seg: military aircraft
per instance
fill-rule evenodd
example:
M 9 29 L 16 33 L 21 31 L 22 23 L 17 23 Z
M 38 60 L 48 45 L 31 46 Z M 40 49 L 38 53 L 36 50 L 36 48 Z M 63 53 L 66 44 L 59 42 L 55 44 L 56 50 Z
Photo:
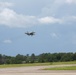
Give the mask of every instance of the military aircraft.
M 25 34 L 29 35 L 27 36 L 31 36 L 35 35 L 35 32 L 26 32 Z

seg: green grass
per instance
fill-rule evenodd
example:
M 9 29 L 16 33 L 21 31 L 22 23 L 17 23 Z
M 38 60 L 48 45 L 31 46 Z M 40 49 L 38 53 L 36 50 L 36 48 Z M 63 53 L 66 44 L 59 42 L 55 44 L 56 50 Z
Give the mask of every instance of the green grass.
M 16 67 L 20 67 L 33 66 L 39 66 L 50 65 L 50 63 L 31 63 L 33 64 L 30 63 L 28 64 L 11 64 L 7 65 L 9 64 L 0 65 L 0 68 L 7 68 Z
M 7 65 L 9 64 L 1 65 L 0 64 L 0 68 L 5 68 L 16 67 L 20 67 L 33 66 L 43 66 L 52 65 L 56 65 L 69 64 L 76 64 L 76 61 L 72 61 L 70 62 L 59 62 L 47 63 L 35 63 L 23 64 L 13 64 Z
M 70 61 L 68 62 L 53 62 L 53 65 L 57 65 L 68 64 L 76 64 L 76 61 Z
M 76 66 L 69 66 L 65 67 L 57 67 L 44 69 L 45 70 L 76 70 Z

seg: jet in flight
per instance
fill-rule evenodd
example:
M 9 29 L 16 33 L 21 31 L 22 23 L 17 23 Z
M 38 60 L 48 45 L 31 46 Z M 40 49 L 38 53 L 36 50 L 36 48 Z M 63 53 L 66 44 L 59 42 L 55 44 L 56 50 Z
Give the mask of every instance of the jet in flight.
M 29 36 L 31 36 L 35 35 L 35 32 L 26 32 L 25 34 Z

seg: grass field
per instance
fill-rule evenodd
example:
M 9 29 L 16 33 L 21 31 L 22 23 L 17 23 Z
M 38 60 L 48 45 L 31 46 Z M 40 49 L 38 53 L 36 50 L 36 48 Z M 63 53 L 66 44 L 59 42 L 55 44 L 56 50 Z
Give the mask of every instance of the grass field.
M 20 67 L 33 66 L 41 66 L 50 65 L 50 63 L 30 63 L 28 64 L 11 64 L 7 65 L 9 64 L 0 65 L 0 68 L 5 68 L 16 67 Z
M 11 64 L 7 65 L 9 64 L 0 65 L 0 68 L 6 68 L 15 67 L 19 67 L 32 66 L 42 66 L 53 65 L 57 65 L 70 64 L 76 64 L 76 61 L 73 61 L 69 62 L 59 62 L 47 63 L 35 63 L 23 64 Z
M 70 61 L 68 62 L 54 62 L 53 65 L 57 65 L 68 64 L 76 64 L 76 61 Z
M 68 66 L 64 67 L 57 67 L 44 69 L 45 70 L 76 70 L 76 66 Z

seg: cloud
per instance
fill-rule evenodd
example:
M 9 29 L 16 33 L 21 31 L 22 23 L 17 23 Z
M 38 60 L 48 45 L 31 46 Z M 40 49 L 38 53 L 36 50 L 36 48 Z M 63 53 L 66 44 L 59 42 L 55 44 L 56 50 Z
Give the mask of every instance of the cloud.
M 75 10 L 75 5 L 73 4 L 76 4 L 76 0 L 53 0 L 53 2 L 52 3 L 48 2 L 50 3 L 48 4 L 44 7 L 42 9 L 41 15 L 44 16 L 44 17 L 40 19 L 40 22 L 43 23 L 48 23 L 48 24 L 52 23 L 55 24 L 53 23 L 67 24 L 68 23 L 69 24 L 76 23 L 76 21 L 75 16 L 74 16 L 76 11 Z M 48 16 L 50 18 L 45 18 Z M 69 5 L 70 4 L 72 5 Z M 45 15 L 46 15 L 46 16 L 45 17 Z M 56 17 L 58 18 L 55 18 Z
M 19 14 L 13 10 L 7 7 L 8 6 L 11 6 L 13 4 L 5 3 L 4 2 L 4 6 L 7 6 L 5 7 L 1 9 L 0 10 L 0 25 L 2 25 L 10 27 L 24 27 L 22 28 L 26 27 L 30 27 L 38 24 L 38 23 L 41 24 L 45 24 L 49 23 L 47 24 L 52 23 L 60 23 L 61 22 L 60 19 L 59 19 L 52 17 L 47 17 L 47 16 L 39 18 L 40 17 L 35 16 L 31 16 L 27 15 Z M 2 2 L 2 4 L 1 7 L 3 4 Z
M 66 3 L 71 4 L 75 4 L 76 2 L 76 0 L 66 0 Z
M 23 27 L 24 28 L 29 27 L 40 24 L 40 25 L 43 24 L 56 24 L 57 23 L 62 24 L 64 22 L 69 22 L 67 21 L 71 22 L 69 21 L 73 19 L 68 20 L 70 19 L 65 17 L 63 19 L 63 15 L 59 18 L 58 18 L 60 14 L 60 10 L 59 12 L 61 6 L 63 6 L 65 2 L 67 2 L 67 3 L 76 1 L 76 0 L 64 0 L 66 1 L 63 0 L 54 0 L 52 4 L 44 7 L 42 10 L 42 12 L 41 16 L 36 16 L 30 15 L 32 16 L 20 14 L 13 10 L 14 9 L 8 8 L 14 5 L 13 3 L 4 2 L 0 2 L 0 25 L 2 25 L 10 27 L 21 27 L 19 28 Z M 57 16 L 58 14 L 57 19 L 55 16 L 57 12 L 58 13 Z M 45 16 L 42 15 L 43 13 L 44 15 Z M 49 14 L 51 15 L 48 15 Z
M 0 2 L 0 8 L 4 7 L 8 7 L 13 6 L 13 3 L 5 2 Z
M 31 27 L 29 26 L 35 25 L 36 21 L 36 17 L 35 16 L 31 16 L 27 15 L 19 14 L 12 9 L 8 7 L 10 7 L 14 5 L 13 3 L 5 2 L 0 2 L 0 25 L 2 25 L 10 27 Z
M 9 39 L 6 40 L 4 40 L 3 43 L 9 44 L 13 42 Z
M 43 6 L 41 15 L 51 15 L 49 16 L 55 15 L 59 8 L 63 5 L 64 1 L 62 0 L 54 0 L 53 2 L 48 4 L 44 7 Z
M 4 8 L 4 9 L 0 11 L 0 25 L 3 25 L 11 27 L 25 27 L 32 26 L 30 25 L 35 23 L 35 16 L 27 16 L 20 14 L 16 13 L 15 11 L 8 8 Z
M 44 17 L 42 18 L 41 19 L 40 17 L 39 22 L 44 24 L 55 23 L 61 23 L 61 20 L 53 17 Z
M 41 11 L 41 15 L 43 16 L 47 15 L 45 16 L 53 16 L 56 17 L 54 16 L 59 17 L 63 17 L 65 15 L 71 14 L 75 12 L 75 8 L 76 6 L 73 4 L 76 4 L 76 0 L 53 0 L 51 4 L 50 2 L 43 7 Z

